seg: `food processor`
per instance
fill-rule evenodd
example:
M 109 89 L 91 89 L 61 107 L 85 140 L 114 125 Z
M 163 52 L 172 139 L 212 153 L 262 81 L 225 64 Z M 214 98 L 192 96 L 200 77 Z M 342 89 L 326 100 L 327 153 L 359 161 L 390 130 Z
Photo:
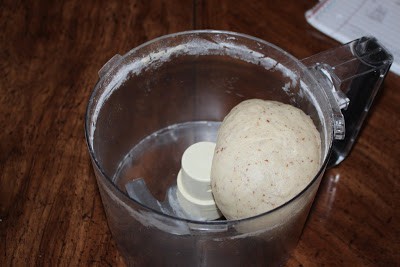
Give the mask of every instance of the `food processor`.
M 345 159 L 352 147 L 375 96 L 394 58 L 374 37 L 363 37 L 342 46 L 299 60 L 282 49 L 261 39 L 239 33 L 209 30 L 201 30 L 170 34 L 150 41 L 122 55 L 115 55 L 99 70 L 99 79 L 89 100 L 85 121 L 85 131 L 87 143 L 110 230 L 127 264 L 134 266 L 280 266 L 285 262 L 298 241 L 325 169 L 338 164 Z M 177 189 L 177 178 L 182 166 L 182 157 L 187 147 L 200 142 L 215 142 L 220 123 L 234 106 L 245 100 L 253 98 L 278 101 L 295 106 L 310 116 L 320 134 L 322 163 L 318 172 L 308 185 L 289 201 L 270 211 L 243 219 L 227 220 L 217 214 L 213 220 L 193 219 L 180 210 Z

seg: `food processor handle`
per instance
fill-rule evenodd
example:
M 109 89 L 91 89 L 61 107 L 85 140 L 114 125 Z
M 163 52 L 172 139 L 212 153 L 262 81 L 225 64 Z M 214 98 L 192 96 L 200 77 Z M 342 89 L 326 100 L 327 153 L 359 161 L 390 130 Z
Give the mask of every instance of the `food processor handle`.
M 358 134 L 375 97 L 393 61 L 393 56 L 385 47 L 380 44 L 376 38 L 367 36 L 350 42 L 344 45 L 312 56 L 301 60 L 314 74 L 326 93 L 332 107 L 334 136 L 332 151 L 328 167 L 336 166 L 346 158 L 355 142 Z

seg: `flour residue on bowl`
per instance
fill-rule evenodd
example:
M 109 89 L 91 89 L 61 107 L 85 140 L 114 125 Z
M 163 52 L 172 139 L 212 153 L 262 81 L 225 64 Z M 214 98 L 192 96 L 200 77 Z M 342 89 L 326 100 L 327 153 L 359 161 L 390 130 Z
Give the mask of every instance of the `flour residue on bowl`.
M 293 86 L 295 86 L 298 79 L 297 74 L 292 71 L 280 63 L 264 54 L 254 50 L 244 45 L 238 44 L 235 38 L 221 38 L 218 34 L 214 40 L 207 40 L 193 35 L 193 40 L 189 40 L 185 43 L 175 46 L 160 46 L 157 51 L 152 52 L 143 57 L 135 58 L 135 53 L 147 44 L 141 46 L 128 52 L 110 71 L 100 78 L 99 84 L 105 85 L 103 91 L 96 102 L 91 122 L 92 127 L 90 128 L 89 141 L 93 146 L 93 139 L 97 121 L 101 108 L 115 90 L 119 88 L 127 79 L 133 75 L 139 75 L 143 70 L 150 69 L 156 69 L 166 62 L 170 61 L 173 57 L 187 55 L 192 56 L 215 55 L 226 55 L 243 61 L 261 66 L 268 70 L 275 69 L 281 72 L 285 77 L 289 77 Z M 132 58 L 131 62 L 124 64 L 124 62 L 128 61 Z

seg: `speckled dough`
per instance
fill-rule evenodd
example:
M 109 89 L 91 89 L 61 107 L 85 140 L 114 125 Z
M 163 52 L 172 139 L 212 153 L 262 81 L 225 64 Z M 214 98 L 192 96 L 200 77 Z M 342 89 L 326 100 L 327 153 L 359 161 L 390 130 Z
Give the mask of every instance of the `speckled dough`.
M 211 171 L 211 182 L 213 195 L 219 208 L 227 219 L 238 219 L 253 216 L 270 210 L 288 201 L 306 187 L 317 173 L 320 166 L 321 145 L 319 133 L 309 116 L 299 109 L 289 105 L 274 101 L 267 101 L 256 99 L 244 101 L 232 109 L 230 113 L 226 116 L 219 130 Z

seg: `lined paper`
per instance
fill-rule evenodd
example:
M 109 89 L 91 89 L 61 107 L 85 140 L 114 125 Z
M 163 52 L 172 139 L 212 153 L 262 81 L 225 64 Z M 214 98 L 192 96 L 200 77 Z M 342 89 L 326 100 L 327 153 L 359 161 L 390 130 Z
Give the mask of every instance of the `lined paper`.
M 311 25 L 325 34 L 333 38 L 342 43 L 346 43 L 353 40 L 367 35 L 371 35 L 377 38 L 394 56 L 394 61 L 390 70 L 400 76 L 400 0 L 354 0 L 350 1 L 346 0 L 323 0 L 305 14 L 307 20 Z

